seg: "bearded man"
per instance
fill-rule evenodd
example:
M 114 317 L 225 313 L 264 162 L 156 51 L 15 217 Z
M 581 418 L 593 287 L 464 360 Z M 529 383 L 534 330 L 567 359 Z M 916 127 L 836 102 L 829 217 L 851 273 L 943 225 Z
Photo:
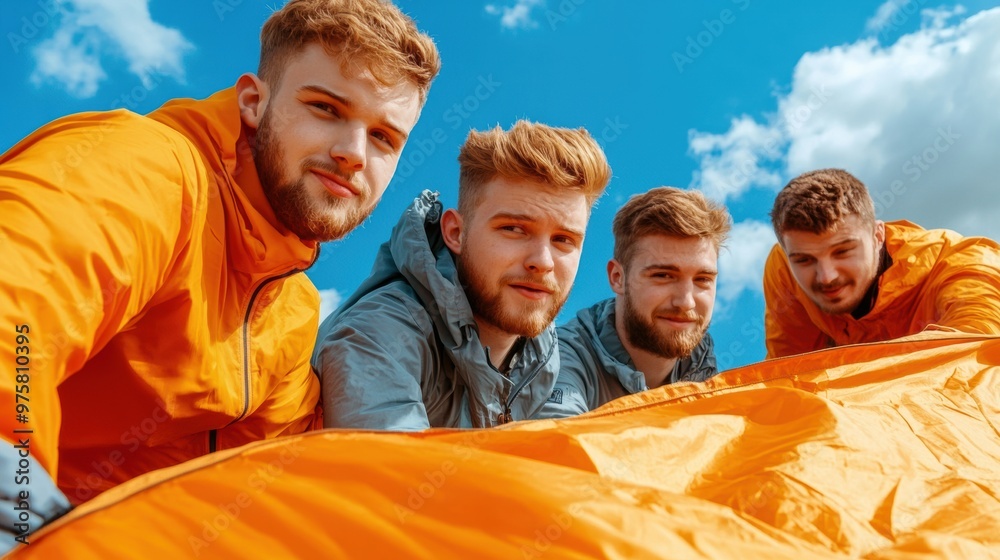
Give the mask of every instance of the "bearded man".
M 874 203 L 864 183 L 843 169 L 818 169 L 793 178 L 777 195 L 771 214 L 777 241 L 766 262 L 763 279 L 767 357 L 776 358 L 843 345 L 885 341 L 927 331 L 944 331 L 1000 335 L 1000 245 L 985 237 L 964 236 L 947 229 L 926 229 L 905 220 L 886 222 L 876 219 Z
M 616 296 L 581 310 L 573 320 L 557 329 L 561 364 L 557 385 L 537 418 L 568 417 L 592 410 L 618 397 L 681 381 L 702 381 L 718 373 L 712 338 L 707 332 L 715 301 L 718 253 L 731 227 L 731 219 L 726 209 L 707 200 L 700 192 L 661 186 L 631 198 L 617 213 L 612 226 L 615 238 L 614 257 L 607 266 L 608 279 Z
M 441 62 L 433 41 L 393 4 L 377 0 L 291 0 L 263 24 L 258 72 L 242 74 L 234 85 L 203 100 L 176 99 L 147 115 L 118 110 L 70 115 L 45 125 L 0 156 L 0 244 L 5 263 L 0 273 L 0 320 L 9 334 L 0 354 L 8 368 L 0 393 L 10 413 L 1 419 L 0 468 L 8 474 L 22 464 L 31 476 L 3 478 L 0 494 L 0 554 L 69 508 L 135 477 L 219 450 L 304 431 L 318 425 L 319 384 L 308 365 L 318 323 L 319 294 L 303 272 L 316 260 L 320 243 L 345 236 L 373 209 L 388 185 Z
M 420 430 L 432 427 L 490 427 L 536 415 L 551 394 L 559 368 L 553 320 L 564 304 L 576 275 L 591 207 L 607 186 L 611 171 L 602 150 L 587 132 L 519 121 L 508 132 L 497 128 L 484 132 L 471 131 L 461 150 L 458 208 L 444 211 L 437 194 L 426 191 L 404 212 L 389 241 L 380 248 L 371 275 L 321 327 L 312 362 L 321 379 L 325 426 L 329 427 L 396 430 Z

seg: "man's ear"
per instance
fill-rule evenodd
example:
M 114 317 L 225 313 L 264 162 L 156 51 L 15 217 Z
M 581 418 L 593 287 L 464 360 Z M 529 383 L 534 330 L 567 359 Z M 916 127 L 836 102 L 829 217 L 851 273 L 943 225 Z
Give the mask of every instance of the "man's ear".
M 270 94 L 268 85 L 253 73 L 245 73 L 239 77 L 235 86 L 241 118 L 245 125 L 255 130 L 257 129 L 266 109 Z
M 607 271 L 609 283 L 614 292 L 619 295 L 623 294 L 625 290 L 625 269 L 616 259 L 610 259 L 607 265 Z
M 464 224 L 462 216 L 454 209 L 448 209 L 442 215 L 440 222 L 441 229 L 444 241 L 453 254 L 460 255 L 462 247 L 462 235 Z
M 875 238 L 877 245 L 879 249 L 884 245 L 885 239 L 885 225 L 884 221 L 880 220 L 876 220 L 875 225 Z

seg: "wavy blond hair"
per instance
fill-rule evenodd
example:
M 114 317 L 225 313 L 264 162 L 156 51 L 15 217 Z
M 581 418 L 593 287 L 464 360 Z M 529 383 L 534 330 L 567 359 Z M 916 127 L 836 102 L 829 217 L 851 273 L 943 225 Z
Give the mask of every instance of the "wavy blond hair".
M 498 127 L 485 131 L 471 131 L 461 149 L 458 158 L 460 165 L 458 208 L 461 214 L 470 215 L 479 204 L 483 185 L 498 177 L 516 181 L 524 180 L 546 184 L 556 188 L 577 190 L 583 193 L 590 206 L 601 196 L 611 177 L 611 169 L 601 148 L 584 128 L 575 129 L 559 128 L 519 119 L 508 132 Z
M 264 24 L 261 34 L 261 49 L 258 74 L 265 82 L 277 84 L 289 58 L 313 42 L 321 43 L 327 51 L 341 54 L 345 72 L 349 63 L 362 62 L 380 84 L 390 86 L 405 79 L 417 86 L 423 104 L 432 81 L 440 70 L 440 58 L 432 38 L 417 29 L 415 22 L 390 2 L 379 0 L 291 0 L 284 7 L 272 14 Z

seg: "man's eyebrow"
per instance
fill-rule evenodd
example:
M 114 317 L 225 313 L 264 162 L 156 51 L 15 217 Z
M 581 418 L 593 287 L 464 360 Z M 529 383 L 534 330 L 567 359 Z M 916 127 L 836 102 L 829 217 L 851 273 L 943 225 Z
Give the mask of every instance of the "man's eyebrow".
M 299 91 L 306 91 L 327 96 L 337 101 L 345 107 L 352 110 L 356 104 L 349 99 L 322 86 L 313 84 L 308 84 L 299 88 Z M 400 126 L 396 125 L 380 116 L 378 124 L 383 127 L 389 129 L 399 136 L 404 143 L 408 139 L 408 135 Z
M 856 243 L 860 240 L 859 239 L 854 237 L 851 237 L 837 242 L 831 245 L 831 247 L 836 247 L 841 246 L 847 244 Z
M 671 271 L 672 272 L 681 272 L 681 268 L 676 265 L 668 264 L 658 264 L 654 263 L 646 266 L 642 269 L 643 272 L 647 272 L 659 270 Z M 705 275 L 718 276 L 718 269 L 704 268 L 697 271 L 696 275 Z
M 841 247 L 845 245 L 855 244 L 859 242 L 859 238 L 854 237 L 850 237 L 837 242 L 830 245 L 829 248 L 836 248 Z M 788 258 L 797 257 L 810 257 L 814 256 L 808 253 L 794 252 L 796 253 L 787 253 Z
M 524 222 L 530 222 L 539 221 L 536 217 L 529 214 L 526 214 L 514 212 L 498 212 L 490 217 L 490 221 L 505 219 Z M 585 232 L 572 227 L 560 224 L 558 228 L 575 236 L 582 238 L 585 236 Z

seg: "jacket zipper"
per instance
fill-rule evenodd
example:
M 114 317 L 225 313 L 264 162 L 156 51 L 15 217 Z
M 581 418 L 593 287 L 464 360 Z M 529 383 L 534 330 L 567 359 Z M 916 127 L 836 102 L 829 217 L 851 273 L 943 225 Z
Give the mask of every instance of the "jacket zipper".
M 261 282 L 253 292 L 250 299 L 242 327 L 243 333 L 243 364 L 244 398 L 243 409 L 238 417 L 226 424 L 223 428 L 227 427 L 243 419 L 248 412 L 250 401 L 249 335 L 249 325 L 252 312 L 257 298 L 265 287 L 273 282 L 304 271 L 318 260 L 319 249 L 318 246 L 316 252 L 308 267 L 301 269 L 297 268 L 285 273 L 268 278 Z M 216 452 L 217 442 L 217 428 L 209 431 L 209 452 Z
M 504 404 L 503 423 L 507 423 L 512 421 L 512 416 L 511 407 L 519 392 L 536 377 L 544 365 L 548 362 L 558 344 L 553 344 L 552 348 L 545 358 L 539 362 L 531 373 L 523 378 L 520 383 L 513 388 L 504 399 Z

